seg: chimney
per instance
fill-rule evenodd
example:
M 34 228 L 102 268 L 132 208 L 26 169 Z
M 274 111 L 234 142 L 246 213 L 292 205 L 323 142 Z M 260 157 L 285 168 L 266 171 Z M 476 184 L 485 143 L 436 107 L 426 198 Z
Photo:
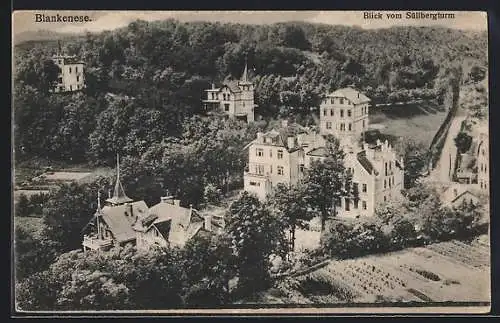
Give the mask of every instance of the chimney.
M 174 198 L 173 203 L 175 206 L 180 206 L 180 200 L 176 199 L 175 200 Z
M 129 217 L 133 217 L 133 207 L 131 203 L 129 203 L 128 205 L 127 203 L 128 211 L 128 215 Z
M 213 89 L 215 89 L 215 85 L 213 82 L 211 85 L 212 90 Z
M 295 145 L 295 137 L 291 136 L 290 135 L 287 139 L 287 143 L 288 149 L 293 149 Z
M 259 143 L 263 143 L 263 135 L 265 135 L 261 132 L 257 132 L 257 139 Z
M 209 231 L 210 233 L 212 230 L 212 222 L 211 224 L 212 217 L 210 215 L 206 215 L 204 218 L 204 226 L 205 230 Z
M 164 196 L 159 199 L 161 199 L 161 203 L 164 203 L 173 204 L 173 196 Z

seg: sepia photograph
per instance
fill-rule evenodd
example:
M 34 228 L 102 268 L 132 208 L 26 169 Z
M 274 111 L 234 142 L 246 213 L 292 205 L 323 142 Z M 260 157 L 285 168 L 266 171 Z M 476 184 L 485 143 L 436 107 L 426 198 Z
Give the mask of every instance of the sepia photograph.
M 12 156 L 11 295 L 14 313 L 29 315 L 94 313 L 181 314 L 489 313 L 491 304 L 488 18 L 484 11 L 97 11 L 41 10 L 12 12 Z

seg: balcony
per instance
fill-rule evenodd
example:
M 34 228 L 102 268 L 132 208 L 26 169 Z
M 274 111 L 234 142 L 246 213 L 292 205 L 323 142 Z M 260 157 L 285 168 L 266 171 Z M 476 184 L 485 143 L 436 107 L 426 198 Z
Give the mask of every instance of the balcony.
M 96 235 L 90 236 L 85 235 L 82 244 L 84 248 L 84 250 L 88 249 L 95 250 L 106 250 L 112 247 L 113 243 L 114 242 L 110 239 L 106 239 L 98 238 Z

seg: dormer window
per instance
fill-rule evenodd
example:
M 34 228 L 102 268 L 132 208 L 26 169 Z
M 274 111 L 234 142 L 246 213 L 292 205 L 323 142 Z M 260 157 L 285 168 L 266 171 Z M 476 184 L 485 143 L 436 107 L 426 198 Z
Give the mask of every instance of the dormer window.
M 344 104 L 344 99 L 342 98 L 340 98 L 340 104 L 344 105 L 342 104 Z
M 330 102 L 331 100 L 331 104 L 334 104 L 335 100 L 334 102 L 334 98 L 331 98 Z

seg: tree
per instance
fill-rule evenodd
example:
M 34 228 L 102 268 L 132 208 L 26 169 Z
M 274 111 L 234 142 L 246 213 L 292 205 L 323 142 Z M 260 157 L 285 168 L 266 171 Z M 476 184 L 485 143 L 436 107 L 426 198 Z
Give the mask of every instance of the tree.
M 36 237 L 22 226 L 15 226 L 15 241 L 14 245 L 15 249 L 15 272 L 16 282 L 35 273 L 46 269 L 52 263 L 56 256 L 55 242 L 42 237 Z
M 336 207 L 340 202 L 342 198 L 356 198 L 354 191 L 353 193 L 352 175 L 348 173 L 344 165 L 344 159 L 345 155 L 341 148 L 338 140 L 331 136 L 327 138 L 327 156 L 321 161 L 313 161 L 310 168 L 306 171 L 306 176 L 304 181 L 306 196 L 309 206 L 320 213 L 321 219 L 321 230 L 324 231 L 327 219 L 337 215 Z
M 288 228 L 289 232 L 290 250 L 293 251 L 295 243 L 295 232 L 297 225 L 301 225 L 301 220 L 311 220 L 312 215 L 309 211 L 307 202 L 305 198 L 305 194 L 302 186 L 287 186 L 281 183 L 279 183 L 275 188 L 272 194 L 268 199 L 268 203 L 271 210 L 275 212 L 277 217 L 281 218 Z
M 97 270 L 93 272 L 88 270 L 77 269 L 71 273 L 71 280 L 65 282 L 59 294 L 57 301 L 58 307 L 63 310 L 107 310 L 130 309 L 129 298 L 129 289 L 123 284 L 114 282 L 110 275 Z
M 111 187 L 110 182 L 103 178 L 98 178 L 95 182 L 88 184 L 80 184 L 74 183 L 62 185 L 46 204 L 43 209 L 43 221 L 46 226 L 44 233 L 48 239 L 55 241 L 58 245 L 58 249 L 63 252 L 74 249 L 81 249 L 82 230 L 90 220 L 97 206 L 97 194 L 98 190 L 106 190 Z
M 287 249 L 286 239 L 283 234 L 284 230 L 279 219 L 275 218 L 260 202 L 255 196 L 251 195 L 247 192 L 243 192 L 239 199 L 232 203 L 228 212 L 227 230 L 236 259 L 236 265 L 238 276 L 238 288 L 242 295 L 251 295 L 258 291 L 268 287 L 270 282 L 269 270 L 271 266 L 270 261 L 271 254 L 277 254 L 284 255 Z
M 428 148 L 421 142 L 416 141 L 410 138 L 404 138 L 398 141 L 395 148 L 399 155 L 403 157 L 404 167 L 404 188 L 410 188 L 416 185 L 418 181 L 422 176 L 428 161 L 430 154 Z
M 15 211 L 16 209 L 15 215 L 23 217 L 28 216 L 30 215 L 31 211 L 29 200 L 25 193 L 21 193 L 23 194 L 20 194 L 16 205 L 15 206 Z
M 465 153 L 469 150 L 472 143 L 472 137 L 465 132 L 461 131 L 457 135 L 454 139 L 454 141 L 459 153 Z

